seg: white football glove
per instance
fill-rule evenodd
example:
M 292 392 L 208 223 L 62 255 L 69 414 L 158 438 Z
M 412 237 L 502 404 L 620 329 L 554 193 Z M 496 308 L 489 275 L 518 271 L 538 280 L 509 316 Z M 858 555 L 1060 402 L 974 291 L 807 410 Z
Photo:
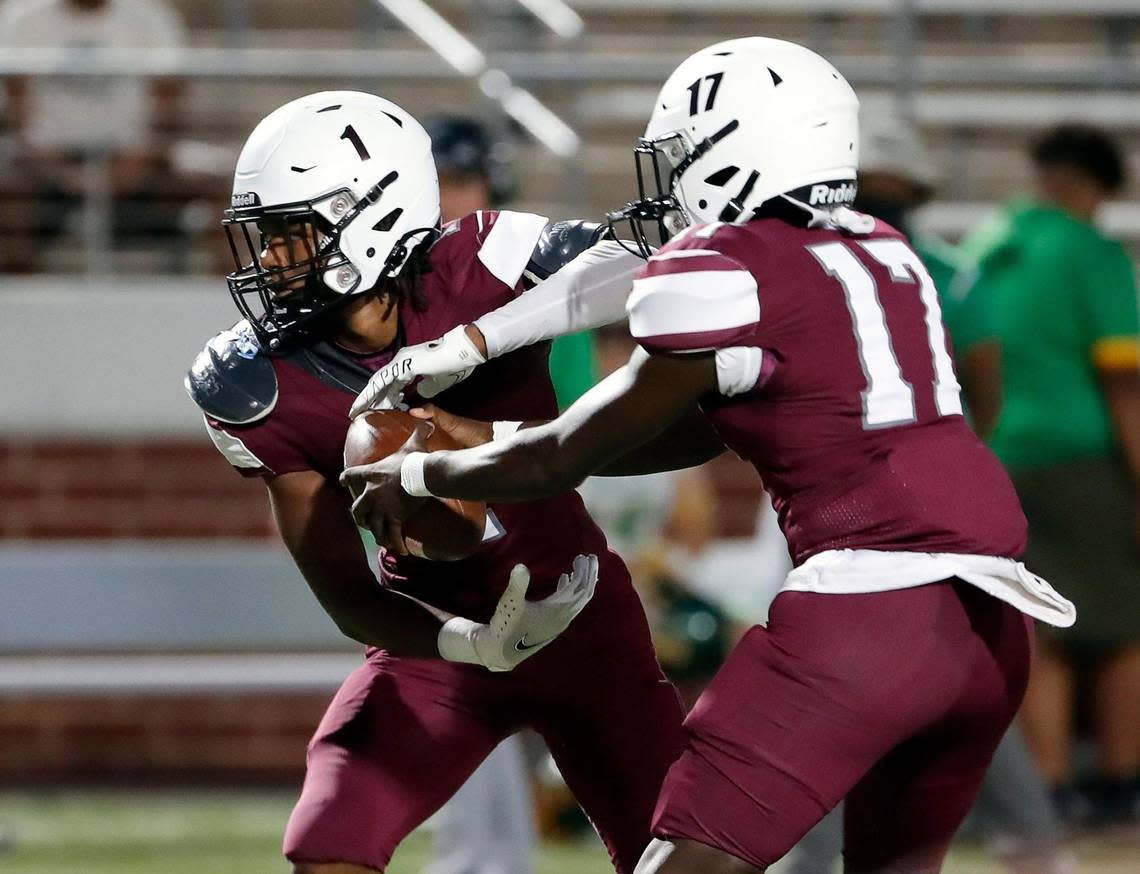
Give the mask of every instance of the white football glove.
M 466 326 L 462 325 L 450 330 L 440 338 L 401 349 L 389 363 L 374 373 L 351 407 L 348 415 L 355 417 L 371 409 L 392 409 L 398 407 L 402 391 L 417 378 L 421 380 L 416 389 L 421 398 L 431 398 L 467 378 L 476 366 L 486 361 L 466 332 Z
M 438 638 L 439 653 L 445 660 L 481 665 L 494 672 L 509 671 L 554 640 L 582 610 L 593 596 L 598 576 L 598 558 L 593 554 L 576 556 L 571 574 L 562 574 L 554 593 L 539 601 L 527 601 L 525 596 L 531 578 L 526 565 L 516 565 L 512 571 L 506 588 L 489 623 L 477 623 L 462 617 L 453 617 L 441 627 Z

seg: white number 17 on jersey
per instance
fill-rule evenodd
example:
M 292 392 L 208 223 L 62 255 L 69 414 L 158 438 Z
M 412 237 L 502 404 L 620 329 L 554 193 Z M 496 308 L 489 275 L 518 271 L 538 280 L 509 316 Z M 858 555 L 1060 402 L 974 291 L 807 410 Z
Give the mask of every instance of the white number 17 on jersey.
M 848 245 L 839 241 L 806 247 L 830 275 L 835 277 L 842 287 L 851 316 L 867 387 L 863 393 L 864 427 L 877 428 L 917 421 L 913 386 L 904 379 L 893 346 L 874 278 Z M 858 243 L 859 247 L 889 270 L 894 283 L 916 285 L 925 310 L 925 324 L 933 358 L 935 407 L 940 415 L 962 414 L 960 390 L 948 352 L 936 287 L 921 259 L 906 243 L 897 239 L 882 239 Z

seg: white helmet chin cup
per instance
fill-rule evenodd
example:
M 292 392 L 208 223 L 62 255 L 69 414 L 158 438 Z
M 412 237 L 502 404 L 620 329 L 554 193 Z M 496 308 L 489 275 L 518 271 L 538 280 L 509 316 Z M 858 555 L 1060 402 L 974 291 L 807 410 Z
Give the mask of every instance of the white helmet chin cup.
M 383 277 L 397 275 L 418 241 L 437 226 L 440 214 L 438 184 L 429 135 L 413 117 L 393 102 L 369 94 L 347 90 L 315 93 L 289 102 L 266 117 L 252 132 L 240 154 L 234 176 L 233 204 L 244 206 L 255 203 L 264 208 L 306 203 L 338 232 L 337 244 L 347 263 L 321 272 L 321 282 L 336 295 L 372 289 Z
M 781 195 L 812 208 L 828 208 L 853 201 L 858 160 L 858 99 L 849 84 L 828 61 L 802 46 L 776 39 L 752 37 L 721 42 L 690 56 L 674 71 L 661 90 L 644 137 L 657 145 L 675 171 L 671 190 L 687 217 L 698 223 L 715 221 L 746 222 L 760 204 Z M 670 153 L 680 142 L 686 154 Z

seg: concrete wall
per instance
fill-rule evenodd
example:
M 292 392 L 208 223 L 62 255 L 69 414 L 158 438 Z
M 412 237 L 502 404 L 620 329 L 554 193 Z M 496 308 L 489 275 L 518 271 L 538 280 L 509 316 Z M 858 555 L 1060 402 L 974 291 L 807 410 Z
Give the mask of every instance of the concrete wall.
M 116 541 L 104 544 L 95 542 L 9 543 L 0 545 L 0 655 L 21 653 L 285 650 L 360 649 L 341 635 L 319 606 L 282 546 L 277 544 L 255 545 L 215 541 L 166 544 Z
M 182 378 L 196 354 L 212 335 L 236 322 L 238 317 L 223 280 L 138 278 L 90 281 L 82 277 L 30 277 L 0 279 L 0 434 L 50 433 L 54 435 L 138 436 L 201 433 L 201 419 L 182 387 Z

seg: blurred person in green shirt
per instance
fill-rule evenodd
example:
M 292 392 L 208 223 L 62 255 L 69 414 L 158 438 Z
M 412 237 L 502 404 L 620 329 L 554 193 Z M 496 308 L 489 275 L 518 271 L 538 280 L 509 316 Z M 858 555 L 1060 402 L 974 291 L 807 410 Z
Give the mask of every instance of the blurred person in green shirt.
M 993 369 L 998 357 L 998 349 L 982 313 L 963 294 L 959 279 L 967 262 L 957 248 L 943 240 L 916 232 L 913 220 L 914 211 L 928 202 L 936 190 L 939 180 L 924 142 L 915 126 L 893 112 L 868 112 L 861 119 L 860 166 L 857 192 L 854 207 L 889 224 L 906 235 L 929 272 L 938 292 L 943 318 L 954 346 L 955 360 L 971 420 L 980 431 L 992 426 L 998 401 L 985 381 L 985 374 Z
M 989 442 L 1012 475 L 1029 522 L 1028 560 L 1034 570 L 1063 588 L 1078 605 L 1078 622 L 1067 632 L 1042 631 L 1022 715 L 1024 727 L 1044 773 L 1072 814 L 1098 822 L 1136 820 L 1140 798 L 1140 523 L 1136 510 L 1136 488 L 1140 480 L 1140 327 L 1133 264 L 1120 244 L 1104 236 L 1092 222 L 1100 205 L 1124 185 L 1124 165 L 1116 145 L 1100 130 L 1068 124 L 1046 133 L 1032 148 L 1036 196 L 1011 202 L 999 217 L 966 242 L 978 261 L 967 302 L 1001 346 L 1000 361 L 985 374 L 986 391 L 1002 400 Z M 1080 792 L 1071 788 L 1070 745 L 1078 677 L 1087 678 L 1100 778 Z

